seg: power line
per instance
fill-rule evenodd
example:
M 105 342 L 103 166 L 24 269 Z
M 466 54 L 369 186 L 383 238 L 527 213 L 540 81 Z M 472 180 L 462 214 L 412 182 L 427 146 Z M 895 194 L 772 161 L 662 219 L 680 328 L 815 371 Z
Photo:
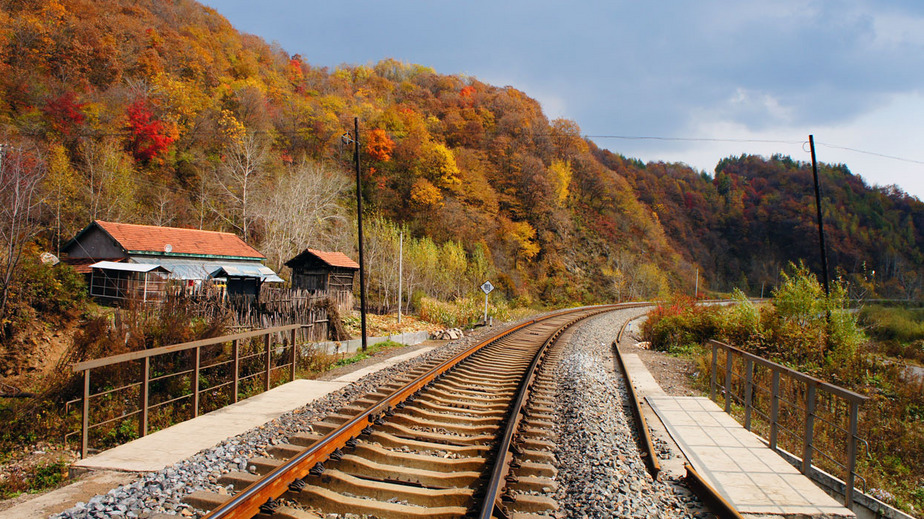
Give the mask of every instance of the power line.
M 807 141 L 804 140 L 794 141 L 763 139 L 747 139 L 725 138 L 678 137 L 646 136 L 608 135 L 589 135 L 585 138 L 596 139 L 645 140 L 668 141 L 691 142 L 719 142 L 742 143 L 758 143 L 777 144 L 800 145 Z
M 920 164 L 924 165 L 924 161 L 920 160 L 906 158 L 890 155 L 848 147 L 819 142 L 816 144 L 819 144 L 829 148 L 839 149 L 864 154 L 906 162 Z
M 593 139 L 645 140 L 661 141 L 684 142 L 715 142 L 738 143 L 785 144 L 783 145 L 802 145 L 803 147 L 809 142 L 805 140 L 794 141 L 788 140 L 766 139 L 713 138 L 697 137 L 675 137 L 653 136 L 607 135 L 588 135 L 584 138 Z M 851 147 L 828 143 L 817 142 L 815 143 L 829 148 L 842 150 L 911 163 L 920 164 L 924 165 L 924 160 L 913 159 L 864 150 Z

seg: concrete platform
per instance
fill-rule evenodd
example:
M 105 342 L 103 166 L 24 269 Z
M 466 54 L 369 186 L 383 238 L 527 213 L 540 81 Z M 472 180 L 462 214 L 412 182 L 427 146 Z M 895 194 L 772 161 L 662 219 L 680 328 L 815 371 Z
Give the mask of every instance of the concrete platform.
M 730 503 L 741 513 L 766 516 L 809 517 L 854 517 L 854 513 L 832 498 L 765 444 L 755 435 L 739 424 L 707 397 L 681 397 L 650 395 L 646 400 L 693 467 Z
M 139 472 L 158 471 L 219 443 L 230 437 L 235 436 L 272 420 L 285 413 L 303 406 L 307 403 L 346 386 L 347 382 L 306 380 L 296 380 L 237 403 L 178 424 L 78 461 L 72 466 L 73 470 L 110 470 Z
M 264 424 L 284 414 L 341 388 L 369 374 L 423 354 L 434 348 L 424 347 L 411 352 L 386 359 L 367 367 L 339 377 L 331 381 L 324 381 L 299 379 L 223 408 L 175 425 L 79 461 L 72 466 L 72 472 L 106 470 L 137 472 L 157 471 L 163 469 L 227 439 Z

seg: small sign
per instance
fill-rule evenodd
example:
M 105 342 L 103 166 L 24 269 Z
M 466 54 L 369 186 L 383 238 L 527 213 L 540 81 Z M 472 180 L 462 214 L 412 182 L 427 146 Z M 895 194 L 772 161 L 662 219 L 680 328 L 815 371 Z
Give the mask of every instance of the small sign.
M 494 286 L 489 282 L 491 281 L 487 281 L 482 285 L 480 287 L 481 289 L 486 295 L 490 293 L 494 288 Z

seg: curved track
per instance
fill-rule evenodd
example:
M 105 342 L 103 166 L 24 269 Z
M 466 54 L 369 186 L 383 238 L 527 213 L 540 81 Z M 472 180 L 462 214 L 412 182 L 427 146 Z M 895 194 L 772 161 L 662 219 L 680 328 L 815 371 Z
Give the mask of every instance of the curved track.
M 562 311 L 519 325 L 469 348 L 453 358 L 417 369 L 312 426 L 312 432 L 290 437 L 289 444 L 277 445 L 267 451 L 274 457 L 250 460 L 257 473 L 233 473 L 225 476 L 222 483 L 233 483 L 238 492 L 229 501 L 226 496 L 198 497 L 197 506 L 207 508 L 216 505 L 207 518 L 252 517 L 261 511 L 289 517 L 313 517 L 326 513 L 372 515 L 376 517 L 506 517 L 513 513 L 553 511 L 557 504 L 544 495 L 556 488 L 550 437 L 554 391 L 542 369 L 542 359 L 556 355 L 551 347 L 560 333 L 576 321 L 605 311 L 637 305 L 619 305 Z

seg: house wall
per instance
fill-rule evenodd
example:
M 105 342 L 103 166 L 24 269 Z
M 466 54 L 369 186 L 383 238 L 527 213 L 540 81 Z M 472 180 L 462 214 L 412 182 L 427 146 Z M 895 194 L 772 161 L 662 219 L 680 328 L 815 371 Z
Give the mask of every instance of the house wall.
M 325 271 L 308 271 L 301 269 L 293 269 L 292 278 L 292 284 L 293 288 L 315 291 L 320 291 L 327 290 L 327 285 L 328 273 Z
M 110 237 L 104 232 L 95 226 L 87 232 L 69 247 L 61 251 L 73 258 L 115 258 L 124 257 L 125 254 L 121 247 Z
M 351 269 L 329 268 L 331 269 L 301 268 L 297 267 L 292 269 L 292 284 L 293 288 L 309 290 L 328 290 L 334 292 L 342 291 L 345 292 L 352 292 L 354 283 L 355 271 Z

